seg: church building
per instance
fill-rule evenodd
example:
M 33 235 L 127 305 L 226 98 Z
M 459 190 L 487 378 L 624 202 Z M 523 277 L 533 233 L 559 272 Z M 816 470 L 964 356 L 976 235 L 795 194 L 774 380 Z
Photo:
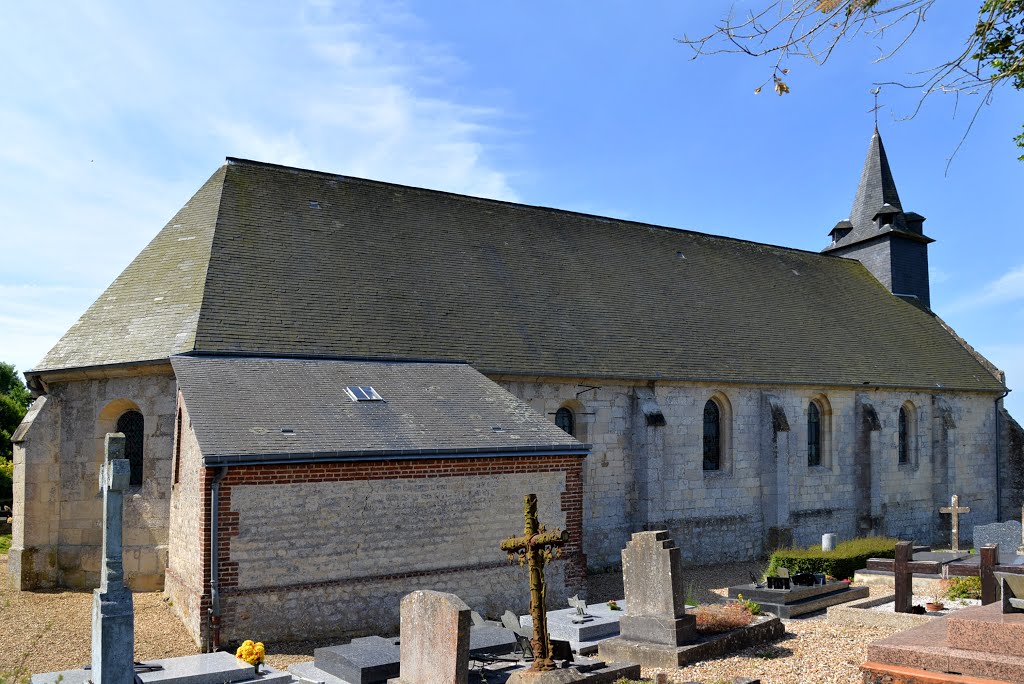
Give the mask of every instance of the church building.
M 948 542 L 949 520 L 937 511 L 955 493 L 971 510 L 964 527 L 1016 516 L 1024 490 L 1021 431 L 1002 407 L 1005 377 L 930 310 L 925 217 L 904 209 L 877 129 L 872 137 L 850 215 L 832 228 L 830 245 L 816 253 L 684 230 L 229 158 L 26 376 L 37 398 L 15 436 L 15 530 L 8 563 L 12 581 L 21 589 L 95 586 L 100 571 L 101 507 L 96 484 L 105 433 L 123 431 L 132 471 L 125 506 L 125 570 L 134 590 L 163 590 L 197 643 L 207 647 L 242 638 L 280 639 L 387 630 L 397 625 L 399 596 L 419 587 L 452 591 L 483 613 L 524 610 L 529 598 L 523 570 L 508 566 L 498 544 L 521 530 L 523 494 L 539 495 L 541 522 L 570 532 L 561 560 L 550 565 L 552 602 L 583 590 L 586 571 L 614 567 L 631 532 L 667 528 L 691 564 L 753 559 L 782 544 L 814 544 L 827 531 L 844 539 L 876 533 L 935 543 Z

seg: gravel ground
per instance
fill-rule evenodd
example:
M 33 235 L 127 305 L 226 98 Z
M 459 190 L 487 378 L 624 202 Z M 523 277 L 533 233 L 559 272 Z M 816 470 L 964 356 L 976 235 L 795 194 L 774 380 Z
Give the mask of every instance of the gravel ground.
M 787 638 L 773 645 L 754 647 L 727 658 L 703 662 L 690 667 L 668 671 L 670 682 L 720 682 L 740 676 L 760 677 L 764 684 L 854 684 L 861 681 L 857 667 L 865 660 L 866 644 L 898 630 L 831 625 L 821 614 L 804 619 L 786 620 Z M 13 591 L 6 580 L 6 557 L 0 554 L 0 682 L 6 673 L 52 671 L 79 667 L 90 661 L 91 592 L 60 592 L 31 593 Z M 134 594 L 136 659 L 141 660 L 194 654 L 198 651 L 178 621 L 171 613 L 159 593 Z M 686 570 L 685 578 L 700 602 L 716 602 L 725 592 L 725 587 L 747 581 L 750 573 L 760 573 L 764 563 L 734 563 Z M 268 665 L 279 668 L 311 659 L 313 648 L 335 642 L 268 643 Z M 594 574 L 589 580 L 588 597 L 592 603 L 622 597 L 621 573 Z M 643 676 L 653 678 L 656 670 L 645 670 Z
M 19 592 L 12 589 L 7 579 L 7 555 L 0 555 L 0 680 L 7 674 L 26 672 L 35 673 L 78 668 L 90 662 L 92 592 L 53 591 L 49 592 Z M 135 660 L 152 659 L 194 654 L 198 651 L 180 623 L 170 612 L 159 593 L 135 593 L 133 597 L 135 613 Z

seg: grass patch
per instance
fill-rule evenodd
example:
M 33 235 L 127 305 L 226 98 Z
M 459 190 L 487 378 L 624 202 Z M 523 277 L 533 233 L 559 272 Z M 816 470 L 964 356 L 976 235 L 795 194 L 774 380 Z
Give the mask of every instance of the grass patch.
M 0 535 L 0 554 L 4 554 L 7 553 L 11 545 L 12 539 L 12 535 L 8 534 L 4 535 Z

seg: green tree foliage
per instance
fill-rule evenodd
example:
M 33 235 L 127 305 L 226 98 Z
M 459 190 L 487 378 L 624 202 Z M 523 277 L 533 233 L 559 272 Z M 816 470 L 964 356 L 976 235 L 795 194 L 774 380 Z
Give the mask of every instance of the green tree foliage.
M 22 382 L 14 366 L 0 361 L 0 460 L 10 460 L 12 456 L 11 436 L 24 417 L 31 400 L 31 394 Z M 0 499 L 4 495 L 0 493 Z
M 807 58 L 819 64 L 825 63 L 843 39 L 866 35 L 877 41 L 881 56 L 876 61 L 882 62 L 908 44 L 937 0 L 762 0 L 754 9 L 739 17 L 730 14 L 706 34 L 696 38 L 685 36 L 680 41 L 694 49 L 694 57 L 722 53 L 735 53 L 774 59 L 770 77 L 754 90 L 758 94 L 770 81 L 779 96 L 790 92 L 789 59 L 795 57 Z M 936 93 L 979 96 L 979 102 L 965 134 L 969 132 L 982 106 L 989 102 L 995 89 L 1001 85 L 1024 90 L 1024 0 L 982 0 L 974 26 L 964 26 L 965 41 L 961 46 L 953 46 L 948 60 L 914 76 L 913 82 L 893 81 L 876 81 L 875 86 L 890 85 L 918 89 L 923 94 L 912 117 L 928 97 Z M 1013 139 L 1024 149 L 1023 133 Z

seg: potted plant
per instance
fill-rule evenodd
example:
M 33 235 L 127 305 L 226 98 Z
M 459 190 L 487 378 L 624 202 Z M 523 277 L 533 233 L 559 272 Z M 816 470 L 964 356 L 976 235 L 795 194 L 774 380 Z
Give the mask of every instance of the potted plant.
M 925 606 L 927 611 L 932 612 L 943 611 L 945 607 L 942 600 L 948 595 L 951 581 L 944 579 L 937 582 L 933 596 L 933 600 L 926 602 Z

